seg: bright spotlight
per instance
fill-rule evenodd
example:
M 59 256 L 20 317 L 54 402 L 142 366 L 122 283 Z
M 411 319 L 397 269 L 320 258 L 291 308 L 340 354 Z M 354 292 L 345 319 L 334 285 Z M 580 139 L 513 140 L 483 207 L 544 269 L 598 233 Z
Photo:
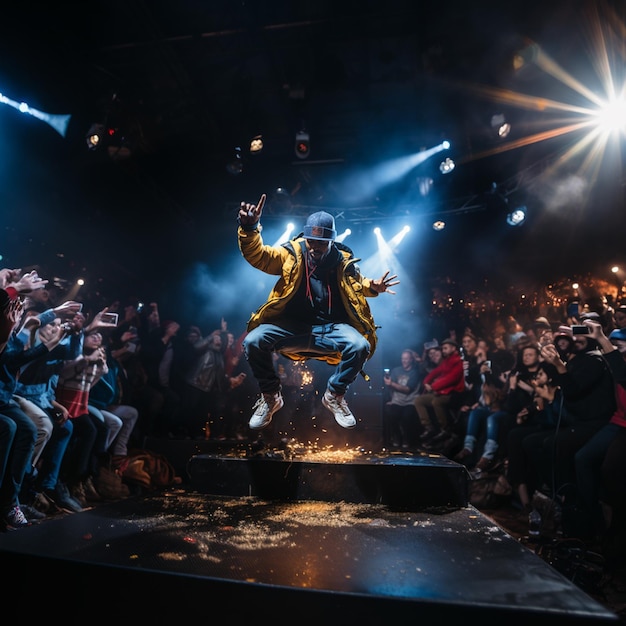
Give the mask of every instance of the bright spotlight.
M 352 232 L 350 228 L 346 228 L 344 232 L 340 234 L 336 237 L 336 241 L 340 242 L 340 243 L 344 241 Z
M 389 246 L 395 251 L 397 247 L 407 234 L 410 230 L 410 226 L 405 225 L 400 231 L 389 240 Z
M 438 220 L 434 222 L 432 226 L 435 231 L 442 231 L 445 227 L 446 226 L 445 222 L 441 220 Z
M 442 142 L 442 148 L 446 150 L 450 148 L 450 142 L 446 140 Z
M 507 223 L 512 226 L 518 226 L 525 222 L 526 218 L 526 206 L 522 206 L 517 208 L 511 212 L 507 216 Z
M 292 223 L 288 223 L 284 231 L 274 243 L 273 246 L 277 246 L 290 240 L 290 238 L 296 226 Z
M 455 167 L 455 163 L 452 159 L 448 157 L 443 161 L 440 164 L 439 168 L 441 173 L 445 175 L 453 171 Z
M 72 115 L 58 115 L 46 113 L 30 107 L 26 102 L 18 102 L 11 99 L 0 93 L 0 103 L 6 104 L 23 113 L 28 114 L 48 124 L 53 128 L 64 138 Z

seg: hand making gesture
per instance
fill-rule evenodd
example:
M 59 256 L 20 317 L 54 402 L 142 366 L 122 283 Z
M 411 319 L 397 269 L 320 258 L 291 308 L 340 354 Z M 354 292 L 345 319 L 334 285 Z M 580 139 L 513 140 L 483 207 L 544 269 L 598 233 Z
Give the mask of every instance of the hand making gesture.
M 378 293 L 387 292 L 395 295 L 396 291 L 389 289 L 389 287 L 394 286 L 400 283 L 400 281 L 395 279 L 397 279 L 397 275 L 389 276 L 389 271 L 386 271 L 384 275 L 380 279 L 372 280 L 371 282 L 371 286 L 374 291 Z
M 239 221 L 242 226 L 251 226 L 257 223 L 260 219 L 266 198 L 266 194 L 262 194 L 257 205 L 241 202 L 239 212 Z

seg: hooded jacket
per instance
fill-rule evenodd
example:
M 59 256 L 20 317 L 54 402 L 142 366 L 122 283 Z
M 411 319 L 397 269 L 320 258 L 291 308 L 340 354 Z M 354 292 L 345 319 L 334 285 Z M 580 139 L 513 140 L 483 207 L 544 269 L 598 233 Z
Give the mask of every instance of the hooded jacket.
M 280 246 L 270 246 L 263 243 L 259 228 L 248 230 L 239 225 L 238 232 L 238 244 L 243 257 L 254 267 L 268 274 L 279 277 L 268 297 L 267 301 L 252 314 L 247 323 L 248 332 L 264 323 L 279 324 L 288 303 L 297 292 L 305 275 L 304 237 L 299 236 Z M 369 359 L 373 356 L 377 343 L 376 327 L 366 298 L 379 296 L 371 287 L 371 279 L 362 276 L 356 264 L 359 260 L 354 257 L 350 249 L 334 241 L 333 245 L 340 250 L 342 259 L 336 268 L 338 284 L 342 303 L 348 315 L 348 323 L 358 330 L 368 341 L 370 345 Z M 333 365 L 339 363 L 341 355 L 329 355 L 319 358 Z M 293 360 L 303 360 L 302 355 L 282 353 Z

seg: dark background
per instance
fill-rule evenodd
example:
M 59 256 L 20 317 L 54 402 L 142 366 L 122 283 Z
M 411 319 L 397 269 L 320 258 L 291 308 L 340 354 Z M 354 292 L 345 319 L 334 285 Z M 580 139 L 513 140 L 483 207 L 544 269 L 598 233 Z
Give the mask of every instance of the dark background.
M 164 315 L 196 322 L 211 331 L 223 315 L 238 327 L 263 300 L 274 279 L 249 268 L 238 253 L 235 233 L 237 205 L 269 194 L 263 221 L 268 242 L 280 233 L 287 217 L 300 229 L 310 211 L 324 209 L 336 216 L 338 230 L 353 229 L 346 241 L 365 262 L 375 251 L 374 225 L 389 238 L 406 222 L 413 228 L 398 250 L 396 270 L 403 281 L 396 297 L 386 296 L 373 304 L 378 319 L 407 319 L 428 314 L 434 284 L 460 283 L 503 291 L 591 272 L 607 277 L 610 264 L 624 265 L 623 133 L 614 136 L 600 149 L 592 142 L 580 144 L 590 127 L 525 145 L 525 139 L 587 119 L 585 109 L 569 111 L 553 102 L 594 110 L 590 95 L 605 98 L 609 67 L 618 93 L 623 85 L 623 2 L 576 1 L 444 2 L 386 1 L 120 1 L 79 3 L 22 2 L 5 10 L 0 29 L 0 93 L 44 112 L 71 116 L 65 136 L 37 118 L 0 105 L 0 191 L 2 267 L 36 267 L 63 288 L 82 275 L 88 280 L 80 295 L 98 304 L 135 297 L 159 301 Z M 93 122 L 105 122 L 124 143 L 124 149 L 88 151 L 84 137 Z M 402 175 L 393 162 L 447 139 L 452 148 Z M 529 207 L 528 222 L 515 230 L 505 223 L 506 212 L 519 203 Z M 569 84 L 537 66 L 536 52 L 546 53 L 569 77 Z M 496 139 L 490 118 L 500 112 L 513 124 L 505 142 Z M 311 150 L 307 160 L 295 157 L 295 134 L 302 129 L 309 131 Z M 242 148 L 243 171 L 236 176 L 226 171 L 236 146 Z M 452 156 L 458 167 L 444 177 L 438 169 L 441 156 Z M 251 137 L 262 134 L 265 150 L 254 156 L 246 150 Z M 427 197 L 419 193 L 418 177 L 432 177 L 432 187 Z M 391 162 L 397 180 L 379 179 L 379 168 Z M 443 217 L 449 226 L 438 234 L 430 226 L 435 217 Z M 536 98 L 521 106 L 507 96 L 514 92 Z M 522 69 L 513 68 L 516 53 L 527 60 Z M 375 277 L 387 268 L 367 263 Z M 497 102 L 492 89 L 505 90 Z M 581 96 L 573 81 L 589 91 Z

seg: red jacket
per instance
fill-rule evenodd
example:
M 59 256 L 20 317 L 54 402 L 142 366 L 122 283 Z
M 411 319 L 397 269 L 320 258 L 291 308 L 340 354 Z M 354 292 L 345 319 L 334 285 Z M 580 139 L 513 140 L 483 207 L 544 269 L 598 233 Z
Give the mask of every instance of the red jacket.
M 424 384 L 430 384 L 434 393 L 441 395 L 447 395 L 453 392 L 461 392 L 465 391 L 465 383 L 462 359 L 458 353 L 455 352 L 447 357 L 444 357 L 440 364 L 427 374 L 424 380 Z

